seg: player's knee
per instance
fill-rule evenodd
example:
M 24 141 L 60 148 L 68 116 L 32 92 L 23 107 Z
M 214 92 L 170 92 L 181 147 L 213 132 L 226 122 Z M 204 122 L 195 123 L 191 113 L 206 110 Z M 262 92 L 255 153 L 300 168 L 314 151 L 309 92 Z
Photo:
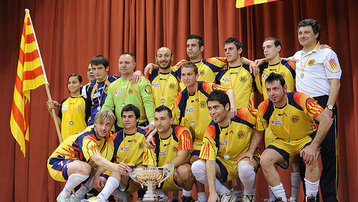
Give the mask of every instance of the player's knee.
M 253 175 L 254 173 L 255 175 L 254 167 L 252 165 L 248 164 L 241 164 L 240 166 L 239 164 L 237 168 L 240 179 L 249 177 Z
M 273 165 L 274 163 L 273 164 L 273 160 L 269 155 L 265 155 L 263 154 L 260 159 L 260 163 L 263 169 L 267 168 L 268 167 Z
M 178 170 L 176 170 L 180 178 L 184 181 L 188 180 L 189 179 L 194 177 L 191 170 L 191 166 L 188 164 L 182 164 L 184 165 L 180 165 L 177 169 Z
M 190 161 L 189 159 L 191 166 L 195 161 L 199 160 L 199 157 L 195 155 L 194 155 L 192 157 L 191 155 Z
M 191 169 L 192 172 L 196 179 L 200 181 L 201 178 L 206 177 L 205 164 L 203 161 L 199 160 L 197 161 L 196 161 L 192 164 Z

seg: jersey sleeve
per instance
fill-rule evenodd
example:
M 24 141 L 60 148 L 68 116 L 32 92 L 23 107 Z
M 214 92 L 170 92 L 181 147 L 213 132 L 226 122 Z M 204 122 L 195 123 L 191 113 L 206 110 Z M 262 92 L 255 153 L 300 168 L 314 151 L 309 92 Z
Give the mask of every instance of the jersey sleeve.
M 145 147 L 144 151 L 143 160 L 143 165 L 153 165 L 157 166 L 157 156 L 153 149 L 150 149 Z
M 82 150 L 83 155 L 86 160 L 86 162 L 89 162 L 90 158 L 95 154 L 99 153 L 97 141 L 95 137 L 91 135 L 87 135 L 87 136 L 83 138 L 82 144 L 80 145 Z
M 297 103 L 301 106 L 305 113 L 309 115 L 311 117 L 315 118 L 320 115 L 323 110 L 323 109 L 318 103 L 318 102 L 309 96 L 303 93 L 297 92 L 294 95 L 294 99 L 296 103 Z
M 329 49 L 330 50 L 324 50 L 327 51 L 325 61 L 325 66 L 326 74 L 328 79 L 340 79 L 342 73 L 340 64 L 337 56 L 335 52 Z
M 174 102 L 171 110 L 172 110 L 173 117 L 174 121 L 173 124 L 176 125 L 180 125 L 181 118 L 180 115 L 181 117 L 181 112 L 179 106 L 179 105 L 181 98 L 182 94 L 180 93 L 177 98 L 176 98 Z
M 87 122 L 89 118 L 91 115 L 91 106 L 92 104 L 90 100 L 86 98 L 83 97 L 83 98 L 85 101 L 85 121 Z
M 145 110 L 146 115 L 148 122 L 153 122 L 154 120 L 154 104 L 152 94 L 152 89 L 149 80 L 142 76 L 140 85 L 141 89 L 141 96 L 142 100 Z
M 200 153 L 199 158 L 207 160 L 211 160 L 215 161 L 216 159 L 217 153 L 219 149 L 217 144 L 216 146 L 215 138 L 216 134 L 216 129 L 213 121 L 212 121 L 207 128 L 205 132 L 202 144 Z
M 225 65 L 227 65 L 227 61 L 226 57 L 211 57 L 213 58 L 208 58 L 203 60 L 203 63 L 207 66 L 214 72 L 220 72 Z
M 62 121 L 62 107 L 63 103 L 69 98 L 65 98 L 67 99 L 63 99 L 61 102 L 60 107 L 58 114 L 58 116 Z
M 115 83 L 116 83 L 118 82 L 114 82 L 109 85 L 108 90 L 107 96 L 105 100 L 105 102 L 102 107 L 103 111 L 104 110 L 114 111 L 114 103 L 113 94 Z
M 179 140 L 178 151 L 185 150 L 193 151 L 193 146 L 190 133 L 188 128 L 187 128 L 183 126 L 178 126 L 174 129 L 176 130 L 175 133 Z
M 268 127 L 268 123 L 267 123 L 266 119 L 263 118 L 264 115 L 267 110 L 269 102 L 267 101 L 269 100 L 266 100 L 262 102 L 258 107 L 257 115 L 256 128 L 259 131 L 263 131 Z

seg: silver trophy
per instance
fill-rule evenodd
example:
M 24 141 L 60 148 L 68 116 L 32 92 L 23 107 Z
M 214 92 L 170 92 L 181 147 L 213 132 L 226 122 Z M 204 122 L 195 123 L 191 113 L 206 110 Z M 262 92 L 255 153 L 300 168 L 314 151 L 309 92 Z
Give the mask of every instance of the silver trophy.
M 174 170 L 174 165 L 171 165 L 168 169 L 164 168 L 137 168 L 133 170 L 129 173 L 129 176 L 136 182 L 140 183 L 142 188 L 147 187 L 147 190 L 143 198 L 143 201 L 154 201 L 158 200 L 158 196 L 156 194 L 155 190 L 157 185 L 160 186 L 160 184 L 164 181 L 169 177 L 170 177 Z

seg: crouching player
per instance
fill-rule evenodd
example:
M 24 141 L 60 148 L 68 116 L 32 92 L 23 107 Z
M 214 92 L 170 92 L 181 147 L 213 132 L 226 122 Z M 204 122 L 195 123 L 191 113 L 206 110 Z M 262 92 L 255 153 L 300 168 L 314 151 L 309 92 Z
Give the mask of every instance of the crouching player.
M 118 172 L 120 168 L 117 164 L 111 162 L 101 155 L 101 151 L 105 148 L 111 136 L 111 129 L 116 119 L 114 114 L 109 111 L 105 110 L 96 114 L 94 122 L 94 126 L 91 130 L 82 132 L 69 137 L 63 142 L 62 142 L 49 158 L 47 162 L 47 166 L 49 173 L 53 179 L 57 181 L 66 182 L 65 186 L 61 193 L 57 196 L 57 202 L 65 202 L 70 201 L 71 191 L 77 186 L 87 179 L 90 175 L 92 167 L 94 163 L 98 166 L 113 172 Z
M 254 195 L 255 175 L 259 165 L 258 160 L 259 157 L 257 153 L 251 158 L 245 158 L 239 160 L 240 155 L 248 151 L 250 145 L 251 135 L 253 133 L 256 120 L 256 109 L 242 108 L 238 109 L 234 118 L 230 118 L 230 104 L 228 96 L 225 92 L 214 90 L 209 96 L 207 100 L 207 104 L 210 115 L 213 119 L 208 128 L 206 129 L 200 153 L 200 160 L 193 163 L 192 167 L 192 171 L 196 179 L 209 187 L 209 197 L 208 202 L 219 201 L 236 201 L 234 194 L 221 183 L 239 178 L 245 187 L 243 201 L 254 201 Z M 220 200 L 218 195 L 220 195 Z
M 145 152 L 152 152 L 146 149 L 145 144 L 145 131 L 137 127 L 140 116 L 140 112 L 139 108 L 129 103 L 128 105 L 124 106 L 121 113 L 124 129 L 112 135 L 113 140 L 113 144 L 109 145 L 103 152 L 109 155 L 112 154 L 112 162 L 118 163 L 119 169 L 115 170 L 110 170 L 110 177 L 107 178 L 100 174 L 107 170 L 100 166 L 93 180 L 93 187 L 101 191 L 97 197 L 93 197 L 88 200 L 84 199 L 81 201 L 96 201 L 98 202 L 107 201 L 108 197 L 112 194 L 118 198 L 118 201 L 125 201 L 131 196 L 128 194 L 139 190 L 140 185 L 130 179 L 129 172 L 136 167 L 142 166 L 143 160 L 143 156 Z M 82 187 L 74 195 L 81 197 L 85 191 L 89 191 Z
M 165 196 L 163 191 L 179 191 L 183 189 L 183 196 L 181 201 L 195 202 L 195 201 L 191 196 L 191 192 L 194 182 L 194 177 L 192 174 L 190 165 L 186 163 L 189 153 L 193 148 L 192 142 L 189 130 L 183 126 L 172 125 L 173 123 L 172 113 L 170 109 L 164 105 L 157 107 L 154 115 L 157 131 L 153 137 L 155 146 L 153 155 L 148 155 L 151 153 L 145 153 L 144 164 L 149 166 L 147 167 L 156 167 L 169 168 L 170 165 L 174 165 L 175 170 L 171 176 L 162 183 L 161 187 L 158 187 L 157 193 L 159 197 L 170 199 L 166 196 Z M 186 192 L 190 194 L 185 195 Z

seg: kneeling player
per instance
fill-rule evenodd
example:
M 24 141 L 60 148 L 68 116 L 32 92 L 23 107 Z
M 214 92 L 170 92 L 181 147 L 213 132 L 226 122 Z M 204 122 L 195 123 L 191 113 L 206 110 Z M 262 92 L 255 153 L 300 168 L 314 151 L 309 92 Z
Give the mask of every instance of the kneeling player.
M 230 104 L 229 99 L 225 92 L 214 90 L 209 96 L 207 102 L 209 113 L 213 120 L 205 132 L 200 154 L 200 160 L 193 163 L 192 167 L 192 171 L 196 179 L 209 187 L 210 196 L 208 201 L 215 201 L 219 200 L 219 193 L 221 201 L 236 201 L 236 197 L 222 183 L 239 177 L 245 187 L 243 201 L 254 201 L 254 195 L 255 173 L 258 167 L 258 155 L 248 158 L 243 158 L 239 160 L 240 156 L 249 150 L 251 137 L 256 121 L 256 109 L 240 108 L 232 120 L 229 114 L 230 108 Z

